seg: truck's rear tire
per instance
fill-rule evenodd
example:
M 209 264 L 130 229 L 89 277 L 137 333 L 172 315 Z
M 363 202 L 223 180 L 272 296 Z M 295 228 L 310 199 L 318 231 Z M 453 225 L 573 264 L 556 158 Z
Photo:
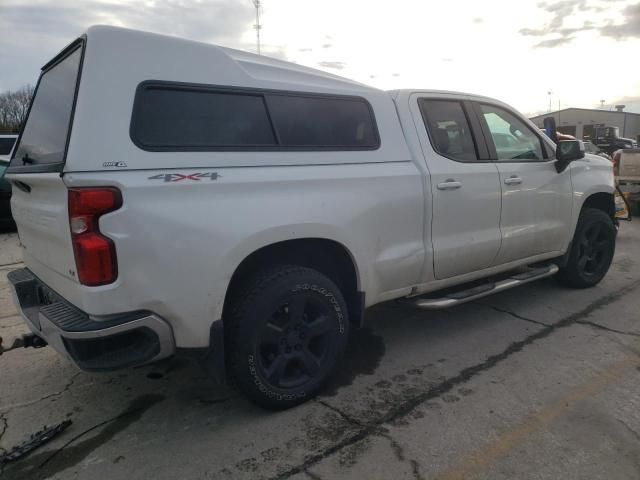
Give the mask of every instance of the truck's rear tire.
M 557 279 L 564 285 L 574 288 L 586 288 L 594 286 L 604 278 L 611 264 L 615 250 L 615 244 L 617 231 L 611 218 L 602 210 L 591 208 L 584 208 L 580 215 L 566 265 L 562 267 L 557 275 Z
M 315 396 L 333 372 L 347 345 L 349 322 L 346 304 L 340 291 L 332 281 L 317 271 L 300 266 L 278 266 L 253 277 L 232 303 L 229 315 L 225 320 L 225 328 L 228 374 L 232 382 L 255 403 L 268 409 L 285 409 L 301 403 Z

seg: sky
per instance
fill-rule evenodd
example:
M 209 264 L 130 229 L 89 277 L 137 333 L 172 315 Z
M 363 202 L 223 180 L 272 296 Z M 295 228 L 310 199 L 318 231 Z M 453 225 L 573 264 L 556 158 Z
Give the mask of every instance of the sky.
M 627 111 L 640 112 L 640 0 L 385 0 L 261 0 L 262 53 L 347 77 L 381 89 L 412 88 L 446 89 L 481 94 L 500 99 L 529 115 L 548 111 L 550 100 L 553 109 L 573 107 L 610 109 L 614 104 L 625 104 Z M 90 25 L 109 24 L 187 38 L 250 51 L 256 51 L 255 12 L 252 0 L 0 0 L 0 92 L 36 82 L 40 67 Z

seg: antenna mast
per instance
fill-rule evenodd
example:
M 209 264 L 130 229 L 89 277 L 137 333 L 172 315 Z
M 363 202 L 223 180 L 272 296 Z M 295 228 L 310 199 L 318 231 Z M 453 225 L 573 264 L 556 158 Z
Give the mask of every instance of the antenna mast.
M 260 16 L 261 0 L 251 0 L 254 6 L 256 11 L 256 22 L 254 28 L 256 31 L 257 50 L 257 54 L 260 56 L 261 52 L 260 31 L 262 27 L 260 23 Z

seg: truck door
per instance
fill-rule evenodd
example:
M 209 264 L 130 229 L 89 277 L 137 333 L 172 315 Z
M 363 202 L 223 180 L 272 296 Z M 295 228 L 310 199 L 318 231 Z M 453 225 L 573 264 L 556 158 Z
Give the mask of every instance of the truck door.
M 432 220 L 431 231 L 434 277 L 438 279 L 444 279 L 484 269 L 492 266 L 500 247 L 501 237 L 499 226 L 501 195 L 498 172 L 494 163 L 486 161 L 487 153 L 485 144 L 476 138 L 475 132 L 480 132 L 477 119 L 469 109 L 469 104 L 464 99 L 413 95 L 412 100 L 417 99 L 417 104 L 411 101 L 421 145 L 430 175 Z
M 502 244 L 496 260 L 497 265 L 541 254 L 561 251 L 568 241 L 572 214 L 572 187 L 569 168 L 558 174 L 550 149 L 546 148 L 539 134 L 515 113 L 501 106 L 474 102 L 474 106 L 484 129 L 490 154 L 496 160 L 502 191 L 502 208 L 500 226 L 502 233 Z

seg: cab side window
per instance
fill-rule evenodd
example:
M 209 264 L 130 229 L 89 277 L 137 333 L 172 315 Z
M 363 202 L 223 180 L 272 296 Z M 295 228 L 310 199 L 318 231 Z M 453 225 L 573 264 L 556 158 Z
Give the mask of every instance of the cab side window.
M 433 148 L 440 154 L 451 159 L 464 162 L 478 161 L 478 157 L 475 144 L 466 114 L 462 104 L 458 101 L 446 100 L 420 99 L 419 103 L 424 122 L 428 132 Z
M 493 105 L 480 104 L 479 107 L 487 126 L 494 144 L 498 160 L 507 161 L 541 161 L 545 158 L 543 152 L 541 140 L 526 124 L 508 111 Z

